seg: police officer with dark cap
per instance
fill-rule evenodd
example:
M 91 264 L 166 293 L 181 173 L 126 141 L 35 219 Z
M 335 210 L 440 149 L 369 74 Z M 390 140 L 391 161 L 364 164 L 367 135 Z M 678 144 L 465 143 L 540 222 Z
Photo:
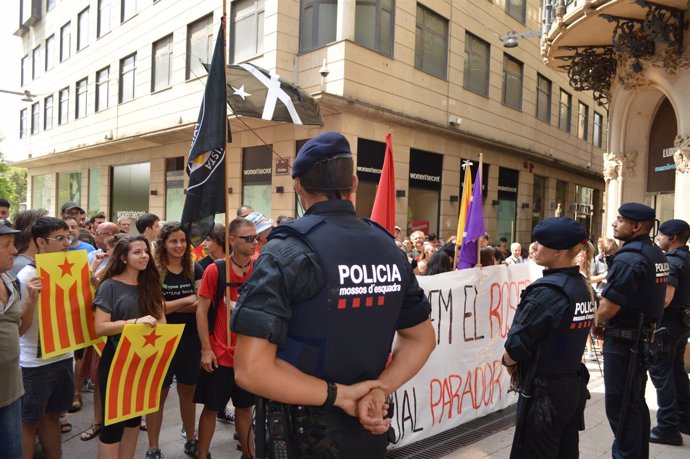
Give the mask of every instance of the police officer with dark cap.
M 286 407 L 294 425 L 288 426 L 287 457 L 381 458 L 385 455 L 390 419 L 386 419 L 386 398 L 421 368 L 435 346 L 435 335 L 429 319 L 430 306 L 405 256 L 395 245 L 393 236 L 374 222 L 357 218 L 350 197 L 359 183 L 353 172 L 353 159 L 348 141 L 339 133 L 325 132 L 308 141 L 299 151 L 293 165 L 294 188 L 306 212 L 304 217 L 276 227 L 270 234 L 250 277 L 240 290 L 239 302 L 232 316 L 232 330 L 239 335 L 234 359 L 236 379 L 240 386 L 269 400 L 269 421 L 273 420 L 274 401 Z M 285 445 L 269 444 L 268 456 Z M 396 346 L 391 345 L 396 334 Z M 284 423 L 279 420 L 269 426 Z
M 665 222 L 660 226 L 656 244 L 666 253 L 670 271 L 664 306 L 664 311 L 660 326 L 654 335 L 654 347 L 656 354 L 649 368 L 650 377 L 657 391 L 657 424 L 650 432 L 650 442 L 674 445 L 683 445 L 681 432 L 690 434 L 690 400 L 688 375 L 684 368 L 684 352 L 687 344 L 688 318 L 690 311 L 690 255 L 687 244 L 690 233 L 690 227 L 686 221 L 673 219 Z
M 533 230 L 536 247 L 535 262 L 545 268 L 542 277 L 528 286 L 523 293 L 506 341 L 503 362 L 511 375 L 511 383 L 519 391 L 518 414 L 511 458 L 578 458 L 578 432 L 584 412 L 589 375 L 581 360 L 587 338 L 594 320 L 595 294 L 587 279 L 579 273 L 579 268 L 573 261 L 587 241 L 586 230 L 577 222 L 565 216 L 543 220 Z
M 649 346 L 656 325 L 663 315 L 664 301 L 669 271 L 666 257 L 660 249 L 654 245 L 650 237 L 655 221 L 654 209 L 639 203 L 625 203 L 618 210 L 618 216 L 613 223 L 614 237 L 625 242 L 613 257 L 607 273 L 607 283 L 602 292 L 599 307 L 596 314 L 598 326 L 604 328 L 604 360 L 605 406 L 608 420 L 615 437 L 612 448 L 613 458 L 648 457 L 650 421 L 648 408 L 645 401 L 647 358 L 645 350 Z

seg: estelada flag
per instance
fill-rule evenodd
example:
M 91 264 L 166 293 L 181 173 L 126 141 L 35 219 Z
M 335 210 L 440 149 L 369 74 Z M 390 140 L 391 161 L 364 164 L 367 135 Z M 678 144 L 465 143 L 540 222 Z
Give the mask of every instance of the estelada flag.
M 96 335 L 94 324 L 94 312 L 92 306 L 94 291 L 90 281 L 90 274 L 86 251 L 82 250 L 36 255 L 36 273 L 41 277 L 42 289 L 39 299 L 39 307 L 38 311 L 41 354 L 42 358 L 48 358 L 91 345 L 102 339 Z
M 153 412 L 158 411 L 160 404 L 160 396 L 164 377 L 180 340 L 185 324 L 161 324 L 153 328 L 146 324 L 129 324 L 123 329 L 109 372 L 105 397 L 105 426 Z

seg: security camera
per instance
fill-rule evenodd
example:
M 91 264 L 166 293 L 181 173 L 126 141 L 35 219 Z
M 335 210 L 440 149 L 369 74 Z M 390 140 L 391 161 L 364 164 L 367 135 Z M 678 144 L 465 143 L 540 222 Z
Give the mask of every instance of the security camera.
M 329 74 L 330 73 L 329 70 L 326 65 L 326 60 L 324 57 L 323 61 L 322 66 L 319 70 L 320 75 L 324 78 L 326 78 Z
M 462 118 L 460 118 L 456 115 L 449 115 L 448 121 L 448 125 L 451 127 L 458 127 L 462 122 Z

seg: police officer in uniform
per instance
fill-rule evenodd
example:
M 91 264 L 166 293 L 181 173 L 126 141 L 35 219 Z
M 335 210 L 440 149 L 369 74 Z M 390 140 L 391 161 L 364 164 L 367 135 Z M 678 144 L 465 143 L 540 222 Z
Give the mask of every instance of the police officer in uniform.
M 545 219 L 535 227 L 533 233 L 536 244 L 535 262 L 545 268 L 543 277 L 529 285 L 523 293 L 506 341 L 503 362 L 511 374 L 513 383 L 519 387 L 518 416 L 511 458 L 578 458 L 578 434 L 588 394 L 587 389 L 588 373 L 581 361 L 587 338 L 594 320 L 595 294 L 587 279 L 580 274 L 574 259 L 585 245 L 587 234 L 580 224 L 567 217 Z
M 650 432 L 650 442 L 674 445 L 682 445 L 683 441 L 680 432 L 690 434 L 690 404 L 688 376 L 684 368 L 684 353 L 687 342 L 686 336 L 688 329 L 685 316 L 690 305 L 690 255 L 687 244 L 690 233 L 690 228 L 687 222 L 677 219 L 665 221 L 660 227 L 657 242 L 660 248 L 665 251 L 669 264 L 670 271 L 664 307 L 664 314 L 659 328 L 655 334 L 654 342 L 657 353 L 649 369 L 650 377 L 657 391 L 657 424 Z
M 358 181 L 353 172 L 353 159 L 348 141 L 340 133 L 326 132 L 311 139 L 300 149 L 293 165 L 294 188 L 306 212 L 304 217 L 275 228 L 261 252 L 251 276 L 241 289 L 238 304 L 232 316 L 232 329 L 238 336 L 235 358 L 236 379 L 240 386 L 267 399 L 305 409 L 311 424 L 321 426 L 329 445 L 327 452 L 313 457 L 380 458 L 385 454 L 390 419 L 385 419 L 386 397 L 414 375 L 423 366 L 435 345 L 435 335 L 429 319 L 430 305 L 414 276 L 406 257 L 396 246 L 392 235 L 372 221 L 357 219 L 350 196 L 356 190 Z M 393 337 L 397 334 L 396 346 L 392 348 Z M 305 418 L 303 410 L 295 418 Z
M 614 237 L 625 242 L 612 259 L 596 316 L 598 325 L 604 327 L 604 363 L 605 403 L 607 418 L 615 436 L 612 448 L 612 457 L 617 458 L 648 457 L 650 421 L 648 408 L 645 401 L 645 393 L 647 364 L 644 349 L 649 345 L 655 326 L 662 316 L 668 276 L 668 263 L 662 251 L 654 245 L 649 235 L 654 226 L 655 214 L 654 209 L 639 203 L 625 203 L 618 210 L 618 216 L 613 223 Z

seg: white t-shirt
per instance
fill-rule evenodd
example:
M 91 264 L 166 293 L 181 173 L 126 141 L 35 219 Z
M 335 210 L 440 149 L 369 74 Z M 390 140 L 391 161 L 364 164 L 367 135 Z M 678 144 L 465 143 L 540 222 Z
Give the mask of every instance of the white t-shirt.
M 38 367 L 67 359 L 71 359 L 74 352 L 70 352 L 46 359 L 44 359 L 38 356 L 40 347 L 39 334 L 39 307 L 37 303 L 35 308 L 30 328 L 20 338 L 20 367 Z M 36 267 L 27 264 L 18 274 L 17 277 L 20 281 L 21 285 L 22 308 L 25 301 L 28 301 L 28 291 L 26 285 L 36 274 Z

